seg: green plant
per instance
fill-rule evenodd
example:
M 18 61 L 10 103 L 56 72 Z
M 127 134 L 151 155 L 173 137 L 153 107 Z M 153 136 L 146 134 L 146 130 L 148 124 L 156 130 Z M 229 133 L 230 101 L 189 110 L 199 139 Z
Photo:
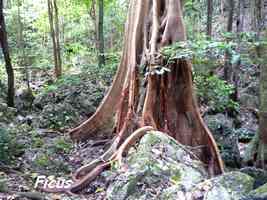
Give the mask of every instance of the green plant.
M 42 154 L 38 156 L 35 160 L 36 161 L 34 161 L 37 166 L 44 167 L 48 167 L 50 164 L 49 156 L 46 154 Z
M 65 138 L 59 138 L 54 141 L 54 146 L 53 146 L 56 153 L 68 153 L 70 152 L 72 148 L 72 144 L 64 139 Z
M 231 94 L 235 93 L 234 92 L 234 86 L 233 86 L 218 78 L 217 76 L 213 75 L 212 76 L 198 75 L 199 76 L 195 76 L 194 80 L 198 97 L 201 103 L 203 103 L 210 107 L 212 111 L 217 112 L 223 112 L 227 110 L 238 110 L 239 106 L 239 104 L 231 99 Z
M 39 148 L 43 146 L 44 145 L 44 141 L 39 137 L 34 137 L 32 142 L 33 144 L 31 145 L 35 148 Z

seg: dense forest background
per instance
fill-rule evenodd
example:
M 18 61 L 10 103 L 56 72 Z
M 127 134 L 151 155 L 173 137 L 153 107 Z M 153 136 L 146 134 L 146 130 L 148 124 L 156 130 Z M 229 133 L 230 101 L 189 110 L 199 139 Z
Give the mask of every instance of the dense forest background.
M 123 41 L 129 1 L 125 0 L 1 0 L 0 27 L 0 43 L 3 51 L 0 55 L 0 199 L 4 199 L 9 195 L 17 195 L 19 199 L 26 198 L 33 199 L 34 184 L 38 175 L 45 175 L 50 178 L 61 177 L 69 178 L 69 173 L 101 155 L 111 139 L 111 134 L 101 134 L 85 142 L 73 143 L 66 133 L 72 128 L 83 122 L 94 113 L 110 86 L 120 61 L 123 49 Z M 267 98 L 267 46 L 267 0 L 184 0 L 182 10 L 187 33 L 187 40 L 162 48 L 160 52 L 169 62 L 178 59 L 190 60 L 193 65 L 193 80 L 196 97 L 199 104 L 201 115 L 215 138 L 227 171 L 241 171 L 254 177 L 257 181 L 257 186 L 264 185 L 267 181 L 266 162 L 266 156 Z M 75 198 L 96 199 L 103 199 L 106 194 L 109 180 L 105 174 L 95 181 L 83 193 L 88 196 Z M 152 72 L 158 75 L 170 72 L 168 68 L 162 67 Z M 60 199 L 67 198 L 67 196 L 53 196 L 48 198 Z M 144 76 L 148 72 L 141 66 Z M 259 154 L 258 144 L 264 153 Z M 38 192 L 37 198 L 42 198 Z M 265 137 L 259 133 L 265 133 Z

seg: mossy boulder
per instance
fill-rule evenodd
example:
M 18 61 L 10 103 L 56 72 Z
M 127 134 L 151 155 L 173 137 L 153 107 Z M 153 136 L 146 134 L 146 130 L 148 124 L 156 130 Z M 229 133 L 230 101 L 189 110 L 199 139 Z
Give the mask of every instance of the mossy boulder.
M 266 200 L 267 198 L 267 184 L 265 184 L 263 185 L 252 191 L 251 191 L 247 197 L 242 199 L 243 200 Z
M 126 171 L 121 171 L 122 173 L 116 177 L 115 182 L 110 185 L 107 193 L 108 199 L 153 199 L 155 193 L 161 194 L 166 189 L 175 185 L 179 186 L 180 189 L 190 190 L 194 185 L 204 180 L 208 176 L 202 163 L 198 160 L 192 158 L 193 154 L 190 153 L 185 146 L 179 144 L 168 136 L 158 132 L 152 132 L 154 133 L 149 133 L 143 137 L 136 151 L 131 152 L 126 162 L 127 167 Z
M 27 115 L 28 111 L 32 108 L 32 104 L 35 98 L 33 92 L 27 88 L 21 88 L 16 91 L 15 100 L 15 106 L 19 112 L 20 113 L 24 115 Z
M 8 107 L 7 104 L 3 103 L 0 103 L 0 123 L 3 123 L 8 124 L 12 123 L 15 118 L 17 111 L 15 108 Z
M 243 173 L 239 172 L 230 172 L 214 178 L 207 180 L 199 185 L 197 188 L 205 191 L 202 197 L 206 196 L 206 200 L 236 200 L 240 199 L 253 189 L 254 179 L 251 177 Z
M 115 162 L 112 172 L 116 171 L 117 175 L 110 184 L 107 191 L 107 199 L 113 200 L 122 199 L 160 199 L 164 200 L 189 199 L 200 199 L 205 196 L 207 200 L 238 200 L 253 189 L 254 179 L 247 175 L 240 172 L 236 172 L 228 173 L 208 180 L 208 174 L 203 163 L 196 157 L 191 149 L 178 143 L 168 136 L 160 132 L 150 132 L 142 138 L 139 145 L 136 150 L 131 150 L 123 165 L 119 169 Z
M 259 98 L 257 96 L 245 93 L 243 93 L 240 97 L 240 105 L 241 105 L 245 107 L 254 108 L 258 108 L 259 106 Z
M 253 167 L 245 167 L 240 170 L 240 172 L 245 173 L 254 178 L 255 180 L 254 184 L 254 188 L 257 188 L 267 183 L 267 171 L 265 170 Z

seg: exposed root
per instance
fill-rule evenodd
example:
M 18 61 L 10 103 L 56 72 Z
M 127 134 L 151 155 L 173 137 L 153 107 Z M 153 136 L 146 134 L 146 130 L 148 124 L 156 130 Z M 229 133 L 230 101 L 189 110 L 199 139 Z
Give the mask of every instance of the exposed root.
M 119 137 L 117 137 L 112 144 L 110 148 L 99 158 L 94 160 L 88 164 L 79 168 L 73 175 L 72 177 L 74 181 L 77 181 L 81 179 L 81 177 L 85 176 L 85 174 L 89 173 L 91 171 L 96 167 L 102 163 L 108 162 L 115 158 L 116 154 L 117 147 L 118 143 L 118 141 L 116 139 Z
M 79 179 L 77 183 L 73 186 L 71 187 L 70 191 L 72 192 L 76 192 L 81 190 L 85 187 L 99 175 L 105 168 L 109 167 L 112 162 L 118 161 L 119 166 L 122 166 L 122 161 L 123 153 L 129 150 L 130 147 L 136 143 L 136 141 L 146 134 L 147 131 L 155 130 L 153 129 L 155 128 L 148 126 L 141 128 L 137 130 L 132 134 L 125 140 L 117 151 L 113 153 L 113 155 L 107 160 L 100 161 L 99 159 L 93 161 L 91 165 L 90 164 L 80 169 L 78 173 L 81 173 L 81 171 L 86 171 L 87 173 L 90 169 L 91 170 L 88 174 L 81 179 Z M 104 155 L 100 157 L 102 158 L 106 157 Z
M 65 193 L 72 194 L 78 192 L 82 190 L 107 168 L 110 167 L 111 163 L 118 161 L 119 166 L 122 166 L 122 161 L 123 153 L 124 153 L 129 150 L 130 147 L 136 143 L 138 139 L 145 135 L 147 131 L 156 130 L 152 127 L 150 126 L 147 126 L 140 128 L 137 130 L 132 134 L 121 144 L 120 148 L 116 151 L 110 156 L 110 153 L 113 151 L 110 149 L 99 158 L 84 166 L 78 169 L 73 176 L 73 178 L 75 182 L 71 187 L 66 189 L 62 188 L 58 189 L 40 188 L 40 190 L 44 192 L 57 193 Z
M 220 155 L 220 153 L 215 140 L 212 135 L 212 134 L 204 122 L 200 114 L 200 112 L 196 103 L 194 104 L 197 115 L 197 117 L 204 130 L 206 134 L 207 140 L 208 140 L 207 142 L 209 146 L 212 150 L 211 151 L 213 155 L 212 154 L 212 158 L 211 162 L 213 163 L 209 163 L 209 171 L 212 176 L 212 171 L 216 171 L 217 174 L 224 173 L 224 165 Z M 212 167 L 213 169 L 210 168 Z
M 96 167 L 104 161 L 99 160 L 101 159 L 97 159 L 93 161 L 88 164 L 81 167 L 77 170 L 76 171 L 72 176 L 72 177 L 74 181 L 78 181 L 80 180 L 82 176 L 84 176 L 91 171 Z
M 69 188 L 52 188 L 54 189 L 46 188 L 40 188 L 40 190 L 44 192 L 55 193 L 65 193 L 70 195 L 74 195 L 74 193 L 76 193 L 82 190 L 99 175 L 101 174 L 101 172 L 110 166 L 111 162 L 105 162 L 107 163 L 102 163 L 98 165 L 89 173 L 81 179 L 76 182 Z
M 111 166 L 111 161 L 103 163 L 100 164 L 96 167 L 89 173 L 69 188 L 69 190 L 71 193 L 75 193 L 80 191 L 82 190 L 91 182 L 98 176 L 106 169 Z
M 117 152 L 115 160 L 118 161 L 119 166 L 122 166 L 122 161 L 123 153 L 129 150 L 130 147 L 135 144 L 137 140 L 144 136 L 148 131 L 155 130 L 153 127 L 149 126 L 145 126 L 137 130 L 127 138 L 124 142 L 120 147 Z
M 94 115 L 86 122 L 71 131 L 71 137 L 75 140 L 83 140 L 106 129 L 108 124 L 112 121 L 116 112 L 115 126 L 113 129 L 116 137 L 108 151 L 104 153 L 101 157 L 77 170 L 74 176 L 75 183 L 68 190 L 50 190 L 50 192 L 60 192 L 74 193 L 82 190 L 104 170 L 109 167 L 115 160 L 121 167 L 123 154 L 128 151 L 130 147 L 148 131 L 153 130 L 160 130 L 165 132 L 182 144 L 188 146 L 206 146 L 199 151 L 199 158 L 208 166 L 208 170 L 211 175 L 215 174 L 219 174 L 223 172 L 223 164 L 217 147 L 212 135 L 204 123 L 200 115 L 196 101 L 193 96 L 192 75 L 192 68 L 190 63 L 184 60 L 178 60 L 173 63 L 167 63 L 162 59 L 158 59 L 159 52 L 159 48 L 186 39 L 186 34 L 182 16 L 182 9 L 181 0 L 164 0 L 166 1 L 154 0 L 147 1 L 141 0 L 130 0 L 130 7 L 125 35 L 125 43 L 121 63 L 112 86 L 109 92 Z M 149 68 L 144 94 L 139 93 L 141 90 L 139 82 L 140 75 L 139 70 L 142 63 L 145 65 L 145 69 Z M 150 73 L 156 65 L 163 66 L 167 65 L 170 70 L 170 73 L 154 74 Z M 141 125 L 142 128 L 137 129 Z

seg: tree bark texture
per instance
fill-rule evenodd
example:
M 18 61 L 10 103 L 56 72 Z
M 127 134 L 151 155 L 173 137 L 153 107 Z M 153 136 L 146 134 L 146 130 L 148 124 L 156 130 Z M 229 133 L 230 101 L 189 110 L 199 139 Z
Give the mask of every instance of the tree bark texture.
M 54 63 L 55 65 L 54 67 L 55 71 L 55 75 L 57 78 L 61 76 L 62 74 L 62 65 L 60 48 L 59 35 L 59 30 L 58 13 L 58 9 L 56 0 L 47 0 L 48 6 L 48 13 L 50 28 L 51 37 L 53 46 Z
M 224 80 L 231 84 L 234 83 L 234 71 L 233 67 L 231 63 L 232 56 L 230 50 L 228 49 L 226 49 L 225 55 L 225 59 L 224 76 Z M 234 10 L 235 4 L 234 0 L 228 0 L 229 9 L 227 21 L 227 32 L 232 32 L 233 30 L 233 26 Z M 229 39 L 225 39 L 228 41 L 229 41 Z
M 104 47 L 104 1 L 102 0 L 98 0 L 98 22 L 97 31 L 98 55 L 98 63 L 99 67 L 103 67 L 105 64 Z
M 115 137 L 114 141 L 109 150 L 100 159 L 88 166 L 83 167 L 76 173 L 75 178 L 78 184 L 69 189 L 73 191 L 78 190 L 90 181 L 105 168 L 109 165 L 111 160 L 119 160 L 123 151 L 146 131 L 152 129 L 162 131 L 176 139 L 179 142 L 185 145 L 196 147 L 196 155 L 206 164 L 211 176 L 215 174 L 219 174 L 223 172 L 223 164 L 219 154 L 218 149 L 212 135 L 203 121 L 194 95 L 192 81 L 192 68 L 191 63 L 186 60 L 177 60 L 170 63 L 160 54 L 160 49 L 176 42 L 186 40 L 186 34 L 182 14 L 181 0 L 131 0 L 129 8 L 128 19 L 126 24 L 123 53 L 120 65 L 112 85 L 109 91 L 98 108 L 95 114 L 82 124 L 70 132 L 72 139 L 77 141 L 84 140 L 110 130 L 110 125 L 113 124 L 113 133 Z M 152 73 L 157 69 L 166 66 L 171 71 L 160 74 Z
M 8 106 L 13 107 L 14 107 L 14 103 L 15 87 L 15 83 L 14 72 L 12 66 L 11 59 L 9 51 L 8 41 L 7 37 L 5 21 L 3 10 L 3 0 L 0 0 L 0 42 L 2 50 L 4 57 L 6 69 L 8 80 L 8 89 L 7 102 Z
M 212 35 L 212 24 L 213 8 L 213 0 L 207 0 L 207 37 L 208 35 L 211 39 Z

